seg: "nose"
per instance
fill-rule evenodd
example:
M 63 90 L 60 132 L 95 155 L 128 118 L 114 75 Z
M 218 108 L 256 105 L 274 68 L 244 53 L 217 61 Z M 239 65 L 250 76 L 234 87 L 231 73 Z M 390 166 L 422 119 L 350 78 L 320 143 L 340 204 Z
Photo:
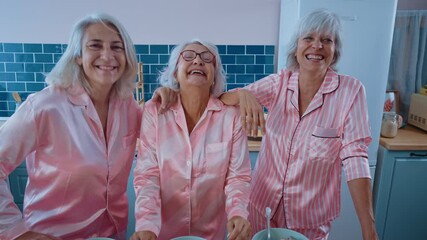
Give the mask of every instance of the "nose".
M 114 52 L 109 48 L 103 48 L 101 52 L 101 58 L 108 60 L 112 58 L 113 58 L 114 54 Z
M 314 42 L 313 40 L 312 47 L 316 49 L 320 49 L 323 48 L 323 43 L 319 40 L 315 40 Z
M 198 53 L 193 61 L 193 64 L 199 65 L 203 65 L 204 63 L 204 62 L 201 58 L 199 54 Z

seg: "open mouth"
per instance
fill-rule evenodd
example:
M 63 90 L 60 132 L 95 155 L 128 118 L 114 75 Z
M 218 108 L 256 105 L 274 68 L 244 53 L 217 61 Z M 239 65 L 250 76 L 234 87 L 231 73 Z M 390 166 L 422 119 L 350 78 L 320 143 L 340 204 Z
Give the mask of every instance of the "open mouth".
M 96 68 L 97 68 L 104 71 L 112 71 L 118 68 L 118 66 L 96 66 Z
M 320 55 L 309 54 L 305 56 L 307 60 L 315 60 L 319 61 L 324 59 L 324 56 Z
M 188 73 L 191 75 L 199 75 L 206 76 L 206 73 L 200 70 L 193 70 Z

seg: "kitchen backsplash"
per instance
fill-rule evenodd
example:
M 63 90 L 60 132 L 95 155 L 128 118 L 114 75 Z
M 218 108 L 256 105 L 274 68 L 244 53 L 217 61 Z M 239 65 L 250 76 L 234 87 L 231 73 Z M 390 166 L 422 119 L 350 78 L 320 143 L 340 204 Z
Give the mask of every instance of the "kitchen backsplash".
M 45 73 L 48 73 L 59 59 L 66 48 L 66 44 L 11 43 L 0 43 L 0 117 L 4 117 L 11 116 L 15 109 L 15 103 L 11 92 L 18 92 L 24 101 L 29 94 L 45 88 Z M 275 45 L 218 45 L 218 47 L 223 65 L 227 75 L 227 81 L 226 90 L 244 86 L 274 72 L 275 72 Z M 135 45 L 138 61 L 144 63 L 144 99 L 150 99 L 154 90 L 158 87 L 157 78 L 158 73 L 167 63 L 171 49 L 176 45 Z

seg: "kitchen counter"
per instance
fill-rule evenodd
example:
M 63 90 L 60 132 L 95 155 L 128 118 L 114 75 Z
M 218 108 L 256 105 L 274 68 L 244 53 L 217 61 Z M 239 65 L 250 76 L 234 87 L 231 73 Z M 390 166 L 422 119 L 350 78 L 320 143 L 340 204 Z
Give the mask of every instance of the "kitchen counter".
M 249 140 L 248 143 L 248 148 L 250 152 L 259 152 L 261 144 L 261 141 L 257 141 Z
M 417 128 L 410 125 L 408 125 L 403 128 L 399 129 L 396 137 L 392 138 L 388 138 L 380 137 L 380 145 L 389 150 L 427 150 L 427 132 Z

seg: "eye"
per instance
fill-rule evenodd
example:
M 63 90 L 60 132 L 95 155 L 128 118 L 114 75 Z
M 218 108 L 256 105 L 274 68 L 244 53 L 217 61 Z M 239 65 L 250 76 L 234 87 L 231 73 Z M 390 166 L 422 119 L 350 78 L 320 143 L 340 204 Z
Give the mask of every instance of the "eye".
M 309 36 L 305 36 L 307 37 L 303 37 L 303 40 L 308 41 L 312 41 L 313 39 L 313 37 Z
M 102 44 L 98 43 L 90 43 L 87 45 L 89 49 L 97 50 L 102 49 Z
M 113 50 L 117 52 L 121 52 L 124 51 L 124 47 L 121 45 L 114 45 L 110 48 Z
M 333 43 L 333 40 L 328 38 L 324 38 L 326 39 L 322 39 L 322 43 L 326 44 L 330 44 Z
M 213 61 L 214 57 L 214 56 L 211 52 L 207 51 L 200 53 L 200 55 L 203 61 L 207 63 L 209 63 Z

